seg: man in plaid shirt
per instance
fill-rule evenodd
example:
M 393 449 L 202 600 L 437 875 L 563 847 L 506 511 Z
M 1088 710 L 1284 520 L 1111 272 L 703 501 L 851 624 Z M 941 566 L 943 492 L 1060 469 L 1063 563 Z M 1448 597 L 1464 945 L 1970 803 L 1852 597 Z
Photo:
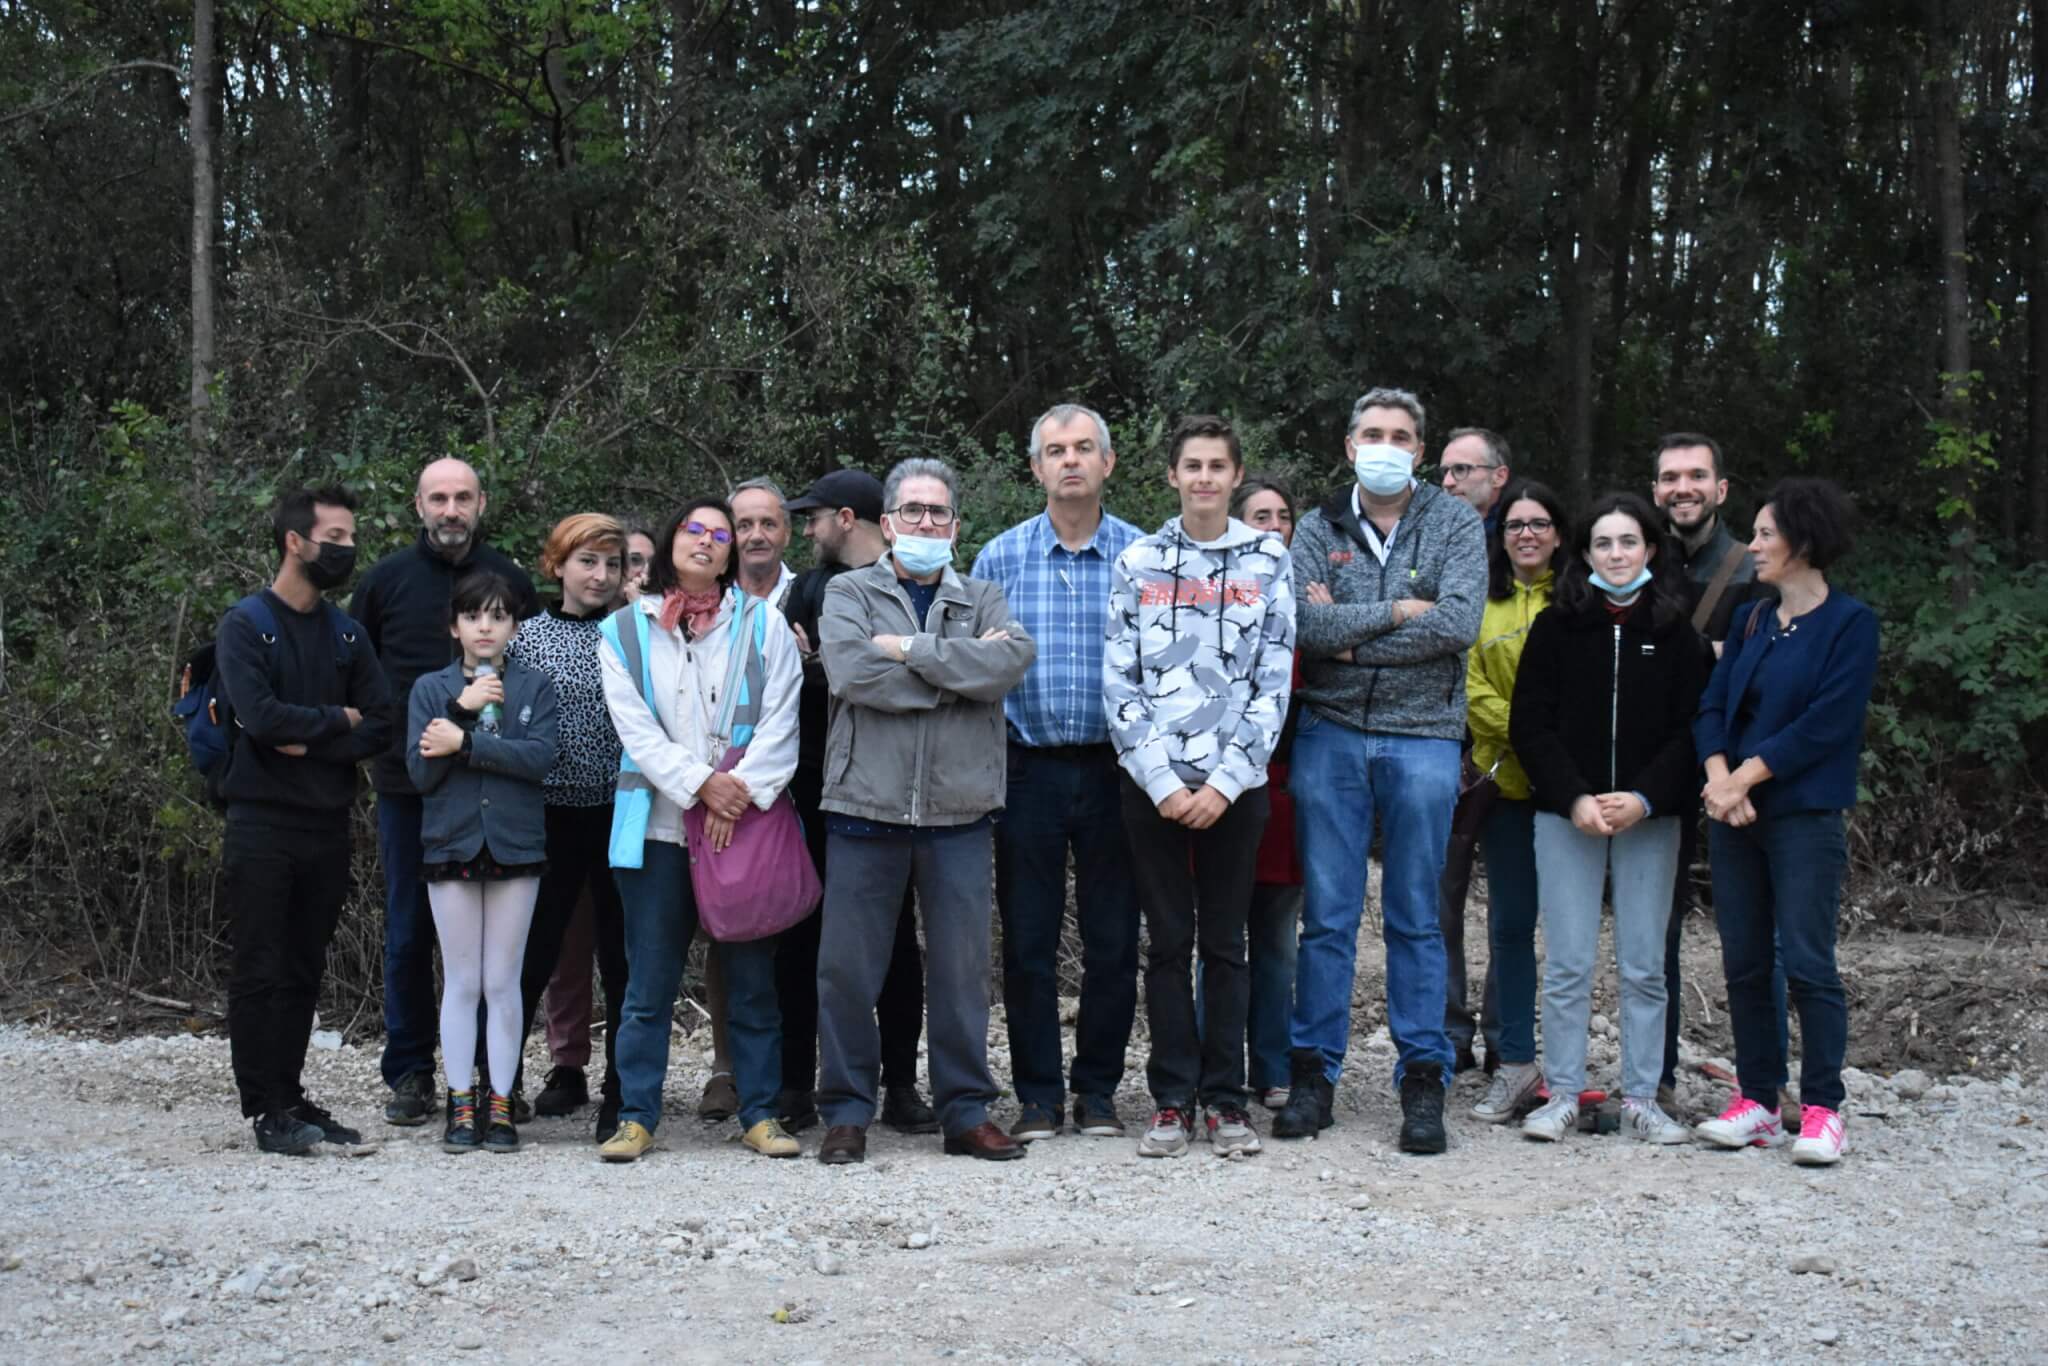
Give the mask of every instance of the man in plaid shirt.
M 1102 508 L 1102 489 L 1117 461 L 1102 416 L 1079 404 L 1060 404 L 1032 424 L 1030 470 L 1047 491 L 1047 510 L 989 541 L 975 561 L 971 575 L 1002 587 L 1013 615 L 1039 644 L 1035 663 L 1004 703 L 1009 735 L 1007 806 L 996 828 L 996 889 L 1003 930 L 1004 991 L 1019 1117 L 1009 1134 L 1021 1143 L 1055 1136 L 1063 1127 L 1066 1111 L 1059 1026 L 1058 961 L 1070 850 L 1073 858 L 1083 979 L 1071 1084 L 1075 1127 L 1083 1135 L 1120 1136 L 1125 1132 L 1113 1105 L 1135 1014 L 1139 913 L 1118 797 L 1118 769 L 1103 702 L 1102 667 L 1113 568 L 1119 554 L 1142 534 Z

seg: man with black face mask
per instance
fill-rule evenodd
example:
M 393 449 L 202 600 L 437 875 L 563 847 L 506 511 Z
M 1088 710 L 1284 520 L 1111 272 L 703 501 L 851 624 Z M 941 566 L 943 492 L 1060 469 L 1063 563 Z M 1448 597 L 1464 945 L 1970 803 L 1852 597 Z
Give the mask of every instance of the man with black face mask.
M 271 517 L 282 563 L 271 587 L 229 611 L 216 634 L 216 665 L 220 689 L 234 711 L 233 752 L 219 789 L 227 804 L 222 876 L 234 937 L 228 1020 L 232 1062 L 244 1116 L 254 1119 L 258 1147 L 265 1152 L 305 1153 L 323 1141 L 353 1145 L 361 1138 L 304 1094 L 301 1077 L 327 950 L 350 886 L 351 842 L 348 820 L 357 785 L 355 765 L 390 744 L 389 687 L 358 625 L 321 597 L 347 580 L 355 565 L 353 498 L 345 489 L 325 488 L 283 494 Z
M 415 504 L 423 529 L 414 544 L 381 559 L 364 574 L 351 605 L 389 679 L 398 716 L 403 718 L 415 680 L 446 666 L 461 653 L 449 630 L 449 608 L 455 582 L 473 570 L 489 571 L 504 577 L 521 597 L 514 612 L 522 620 L 541 610 L 530 577 L 506 556 L 483 543 L 480 529 L 486 501 L 477 472 L 463 460 L 448 458 L 432 461 L 420 474 Z M 433 1068 L 439 1021 L 433 978 L 434 927 L 421 874 L 422 802 L 407 773 L 402 749 L 403 725 L 391 747 L 376 759 L 370 772 L 376 790 L 380 857 L 386 884 L 385 955 L 385 1046 L 380 1069 L 393 1094 L 385 1109 L 386 1122 L 404 1126 L 424 1124 L 438 1104 L 439 1088 Z

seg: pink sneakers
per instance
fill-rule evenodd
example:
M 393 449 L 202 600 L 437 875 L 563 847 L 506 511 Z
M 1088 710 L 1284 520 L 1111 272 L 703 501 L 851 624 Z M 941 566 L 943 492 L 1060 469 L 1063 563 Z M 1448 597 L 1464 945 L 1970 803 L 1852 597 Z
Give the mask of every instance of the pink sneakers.
M 1711 1145 L 1731 1149 L 1738 1149 L 1748 1146 L 1770 1147 L 1776 1145 L 1782 1137 L 1778 1111 L 1766 1109 L 1738 1092 L 1719 1116 L 1696 1125 L 1693 1131 L 1695 1137 Z
M 1838 1112 L 1814 1104 L 1803 1108 L 1800 1137 L 1793 1143 L 1791 1157 L 1796 1164 L 1818 1166 L 1831 1165 L 1839 1161 L 1846 1147 L 1844 1123 Z

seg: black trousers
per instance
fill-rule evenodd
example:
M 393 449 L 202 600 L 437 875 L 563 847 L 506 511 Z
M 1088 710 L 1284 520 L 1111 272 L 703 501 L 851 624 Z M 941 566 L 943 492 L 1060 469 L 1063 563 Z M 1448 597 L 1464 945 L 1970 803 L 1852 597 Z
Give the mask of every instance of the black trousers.
M 224 836 L 223 882 L 233 939 L 228 1018 L 232 1067 L 245 1118 L 290 1109 L 304 1098 L 301 1079 L 329 946 L 351 886 L 351 840 L 345 812 L 339 812 L 330 828 L 307 828 L 269 823 L 262 808 L 230 808 Z
M 616 1041 L 628 980 L 622 905 L 607 858 L 613 807 L 607 804 L 593 807 L 547 806 L 544 813 L 548 870 L 542 877 L 521 968 L 522 1046 L 531 1032 L 539 1001 L 558 965 L 563 939 L 585 887 L 589 889 L 593 911 L 593 930 L 606 1009 L 604 1095 L 617 1099 L 619 1092 L 616 1060 Z
M 782 1016 L 782 1087 L 788 1091 L 813 1091 L 818 1068 L 819 1015 L 817 973 L 824 909 L 818 911 L 787 931 L 777 940 L 776 985 Z M 886 1088 L 916 1085 L 919 1042 L 925 1016 L 924 967 L 913 910 L 914 893 L 906 891 L 876 1012 L 880 1041 L 882 1085 Z M 828 877 L 825 817 L 821 810 L 822 772 L 799 766 L 788 789 L 798 809 L 808 848 L 822 883 Z
M 1152 1042 L 1146 1077 L 1156 1105 L 1190 1111 L 1198 1104 L 1243 1106 L 1246 1101 L 1246 1027 L 1250 996 L 1246 931 L 1260 842 L 1269 812 L 1269 795 L 1263 786 L 1244 792 L 1209 829 L 1196 831 L 1162 818 L 1147 794 L 1126 775 L 1120 777 L 1123 818 L 1130 845 L 1139 901 L 1148 934 L 1144 995 Z M 1193 959 L 1199 951 L 1203 985 L 1203 1017 L 1197 1030 L 1192 982 Z

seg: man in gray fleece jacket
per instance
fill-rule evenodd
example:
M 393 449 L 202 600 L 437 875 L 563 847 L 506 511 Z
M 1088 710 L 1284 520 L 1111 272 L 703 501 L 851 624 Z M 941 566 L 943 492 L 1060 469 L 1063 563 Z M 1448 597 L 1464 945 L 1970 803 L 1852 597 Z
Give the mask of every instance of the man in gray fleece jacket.
M 1412 392 L 1377 387 L 1356 400 L 1345 442 L 1357 481 L 1301 519 L 1293 545 L 1302 703 L 1290 774 L 1306 888 L 1293 1017 L 1290 1100 L 1272 1124 L 1276 1137 L 1307 1137 L 1332 1124 L 1333 1089 L 1346 1051 L 1357 942 L 1375 820 L 1385 825 L 1382 901 L 1389 1029 L 1399 1054 L 1394 1077 L 1402 1103 L 1401 1149 L 1414 1152 L 1444 1151 L 1442 1105 L 1454 1058 L 1443 1024 L 1447 963 L 1438 921 L 1437 887 L 1457 795 L 1465 717 L 1465 657 L 1478 632 L 1488 579 L 1482 521 L 1468 502 L 1414 479 L 1422 448 L 1424 408 Z

